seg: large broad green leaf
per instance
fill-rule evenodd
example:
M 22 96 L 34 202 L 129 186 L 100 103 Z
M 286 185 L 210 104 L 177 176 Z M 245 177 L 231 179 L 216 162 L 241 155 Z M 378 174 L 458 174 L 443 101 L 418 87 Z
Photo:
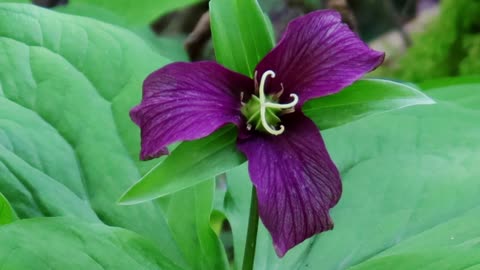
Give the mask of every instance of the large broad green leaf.
M 115 270 L 149 269 L 156 270 L 178 270 L 183 269 L 161 255 L 160 249 L 154 244 L 139 235 L 123 229 L 110 227 L 100 224 L 89 224 L 76 219 L 60 218 L 37 218 L 17 221 L 11 224 L 0 227 L 0 264 L 3 270 L 33 269 L 66 270 L 64 269 Z
M 320 130 L 324 130 L 357 120 L 365 117 L 393 110 L 415 105 L 432 104 L 435 102 L 419 90 L 408 85 L 386 80 L 378 79 L 364 79 L 358 81 L 336 94 L 311 100 L 304 105 L 302 109 L 305 114 L 314 121 Z
M 107 10 L 131 24 L 143 25 L 148 24 L 157 18 L 170 12 L 183 7 L 204 1 L 206 0 L 177 0 L 173 1 L 169 0 L 138 0 L 134 1 L 128 0 L 70 0 L 68 4 L 79 6 L 83 4 L 91 5 L 103 9 Z
M 10 223 L 16 220 L 17 218 L 16 214 L 12 207 L 10 205 L 7 199 L 0 192 L 0 226 L 6 224 Z
M 77 1 L 71 2 L 71 1 L 66 5 L 59 5 L 54 8 L 55 11 L 73 15 L 88 17 L 101 21 L 128 28 L 128 23 L 125 18 L 118 14 L 110 10 L 94 4 L 88 3 L 83 2 L 85 1 Z
M 480 75 L 475 77 L 459 77 L 447 78 L 438 80 L 428 81 L 421 84 L 422 89 L 425 89 L 427 95 L 432 89 L 435 93 L 435 95 L 438 99 L 445 100 L 455 101 L 456 104 L 460 105 L 465 108 L 469 108 L 478 110 L 480 101 L 480 95 L 476 95 L 472 96 L 470 93 L 477 91 L 480 91 Z
M 257 64 L 273 47 L 274 43 L 272 31 L 268 21 L 264 15 L 256 0 L 210 0 L 210 12 L 212 35 L 215 51 L 217 61 L 223 65 L 233 70 L 251 77 L 254 75 L 254 69 Z
M 27 109 L 5 98 L 0 91 L 0 191 L 7 196 L 20 217 L 49 216 L 75 216 L 87 220 L 99 222 L 99 220 L 87 201 L 87 196 L 75 157 L 75 153 L 54 128 L 44 121 L 33 111 Z M 5 92 L 9 89 L 4 82 L 7 77 L 1 77 L 8 74 L 1 72 L 0 76 Z
M 428 90 L 428 93 L 439 103 L 429 106 L 419 106 L 368 118 L 323 132 L 327 146 L 342 175 L 344 190 L 339 204 L 331 211 L 335 226 L 333 230 L 315 236 L 293 249 L 282 260 L 276 257 L 268 234 L 262 225 L 259 232 L 255 269 L 464 269 L 468 267 L 478 267 L 480 263 L 480 254 L 477 243 L 480 238 L 480 229 L 477 221 L 479 213 L 480 193 L 480 142 L 479 138 L 480 130 L 480 84 L 466 84 Z M 250 185 L 244 165 L 231 172 L 228 181 L 229 185 L 224 207 L 232 227 L 234 236 L 236 266 L 242 258 L 250 192 Z
M 61 14 L 30 5 L 0 4 L 0 104 L 0 190 L 10 202 L 20 218 L 43 216 L 73 216 L 88 221 L 123 227 L 141 234 L 157 243 L 164 254 L 170 258 L 181 261 L 181 253 L 174 241 L 162 213 L 160 205 L 154 202 L 128 207 L 120 206 L 115 203 L 124 191 L 154 165 L 156 161 L 141 163 L 138 159 L 140 132 L 128 117 L 128 110 L 140 101 L 142 80 L 152 71 L 168 62 L 156 54 L 141 40 L 129 32 L 91 19 Z
M 160 37 L 155 34 L 149 26 L 133 26 L 122 16 L 104 8 L 102 8 L 94 4 L 80 3 L 76 2 L 66 5 L 62 5 L 55 7 L 56 11 L 68 14 L 93 18 L 101 21 L 106 22 L 129 29 L 144 40 L 155 50 L 161 55 L 173 61 L 188 61 L 189 58 L 184 48 L 183 44 L 185 37 L 183 36 L 169 37 Z
M 446 221 L 439 225 L 432 228 L 398 244 L 367 261 L 351 268 L 356 270 L 365 269 L 363 270 L 388 269 L 396 270 L 411 269 L 433 270 L 442 269 L 480 269 L 480 246 L 478 242 L 480 239 L 480 223 L 477 221 L 480 214 L 480 206 L 473 209 L 459 214 L 458 216 Z
M 204 186 L 192 188 L 167 199 L 182 202 L 186 209 L 197 208 L 195 214 L 176 207 L 178 203 L 166 206 L 168 216 L 164 217 L 160 202 L 151 202 L 137 206 L 122 207 L 115 203 L 122 192 L 143 174 L 151 169 L 158 161 L 142 162 L 138 160 L 140 134 L 138 129 L 129 119 L 128 110 L 140 101 L 142 80 L 152 71 L 169 62 L 159 56 L 144 42 L 128 31 L 90 19 L 59 14 L 31 6 L 15 5 L 0 5 L 0 65 L 11 67 L 0 71 L 0 191 L 4 193 L 22 218 L 41 216 L 72 216 L 94 223 L 105 223 L 130 229 L 154 241 L 158 247 L 157 253 L 164 255 L 185 269 L 197 269 L 197 263 L 201 263 L 204 269 L 222 269 L 225 265 L 225 255 L 221 244 L 208 226 L 208 222 L 211 209 L 212 191 Z M 193 219 L 199 222 L 185 229 L 183 236 L 176 228 L 178 224 L 187 226 Z M 55 251 L 45 252 L 53 263 L 62 258 L 56 258 Z M 179 147 L 184 153 L 188 155 L 188 145 Z M 193 194 L 199 198 L 195 201 L 187 200 Z M 125 264 L 126 269 L 139 269 L 136 267 Z M 175 243 L 175 238 L 183 241 L 180 246 Z M 191 248 L 193 246 L 207 247 L 202 250 Z M 34 243 L 31 248 L 42 248 Z
M 192 186 L 211 178 L 245 162 L 245 157 L 236 148 L 236 128 L 230 126 L 226 126 L 207 137 L 199 140 L 183 143 L 179 146 L 161 163 L 156 166 L 125 193 L 119 201 L 123 204 L 135 204 L 150 200 L 167 195 Z
M 215 190 L 215 181 L 209 180 L 184 190 L 175 193 L 163 199 L 165 213 L 175 239 L 192 268 L 199 270 L 216 270 L 229 269 L 228 263 L 223 246 L 215 233 L 210 226 L 210 217 L 213 206 L 213 201 Z

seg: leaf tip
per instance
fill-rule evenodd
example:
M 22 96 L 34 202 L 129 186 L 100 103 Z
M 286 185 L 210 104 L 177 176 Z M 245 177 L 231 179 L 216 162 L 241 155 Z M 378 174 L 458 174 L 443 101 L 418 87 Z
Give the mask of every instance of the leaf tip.
M 132 188 L 130 188 L 122 195 L 120 197 L 115 204 L 125 206 L 129 205 L 133 205 L 141 203 L 147 201 L 145 200 L 140 199 L 136 196 L 131 194 Z

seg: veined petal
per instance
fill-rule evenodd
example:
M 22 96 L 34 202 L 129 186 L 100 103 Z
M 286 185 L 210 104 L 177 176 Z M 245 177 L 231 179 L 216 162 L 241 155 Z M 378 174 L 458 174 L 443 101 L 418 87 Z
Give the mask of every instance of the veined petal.
M 250 178 L 257 189 L 259 212 L 262 221 L 271 234 L 277 254 L 281 257 L 290 249 L 313 235 L 333 228 L 333 223 L 329 215 L 329 211 L 339 200 L 342 188 L 339 173 L 328 153 L 318 130 L 313 122 L 300 113 L 295 113 L 283 116 L 282 122 L 285 126 L 285 132 L 278 136 L 265 135 L 260 133 L 248 136 L 239 136 L 238 147 L 248 158 Z
M 270 93 L 278 92 L 283 88 L 285 94 L 281 96 L 288 101 L 290 93 L 296 93 L 300 99 L 297 109 L 308 99 L 329 95 L 335 93 L 354 82 L 368 72 L 374 69 L 383 62 L 384 54 L 371 49 L 354 33 L 349 29 L 347 25 L 341 22 L 341 17 L 338 12 L 329 10 L 314 11 L 290 22 L 282 38 L 278 44 L 256 67 L 256 79 L 259 80 L 265 71 L 272 70 L 276 73 L 276 77 L 270 80 L 267 88 Z
M 130 113 L 131 118 L 141 129 L 141 159 L 149 159 L 168 154 L 167 145 L 178 141 L 198 139 L 207 136 L 220 127 L 228 123 L 239 124 L 242 118 L 240 110 L 241 104 L 241 92 L 251 93 L 253 86 L 253 81 L 249 78 L 240 74 L 230 71 L 215 63 L 206 61 L 193 63 L 174 63 L 166 66 L 152 73 L 145 81 L 143 87 L 143 98 L 141 104 L 133 108 Z

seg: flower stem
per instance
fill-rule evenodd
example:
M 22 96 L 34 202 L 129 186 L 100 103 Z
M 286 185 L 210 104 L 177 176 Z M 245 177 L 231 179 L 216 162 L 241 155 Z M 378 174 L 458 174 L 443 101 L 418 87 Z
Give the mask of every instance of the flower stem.
M 252 186 L 252 190 L 250 210 L 249 218 L 247 235 L 244 254 L 242 270 L 253 270 L 254 260 L 256 247 L 256 243 L 258 227 L 259 218 L 258 213 L 258 204 L 256 191 L 255 186 Z

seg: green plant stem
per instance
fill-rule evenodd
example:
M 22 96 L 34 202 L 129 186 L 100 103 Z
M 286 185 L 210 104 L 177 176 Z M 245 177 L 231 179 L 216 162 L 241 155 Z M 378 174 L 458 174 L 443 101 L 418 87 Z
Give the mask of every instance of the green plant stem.
M 255 186 L 252 186 L 252 190 L 250 211 L 249 218 L 247 235 L 244 254 L 242 270 L 253 270 L 254 261 L 256 246 L 257 235 L 259 218 L 258 213 L 258 202 L 257 197 L 256 190 Z

